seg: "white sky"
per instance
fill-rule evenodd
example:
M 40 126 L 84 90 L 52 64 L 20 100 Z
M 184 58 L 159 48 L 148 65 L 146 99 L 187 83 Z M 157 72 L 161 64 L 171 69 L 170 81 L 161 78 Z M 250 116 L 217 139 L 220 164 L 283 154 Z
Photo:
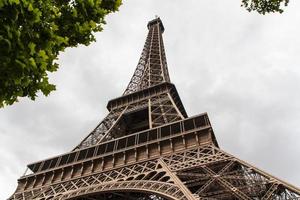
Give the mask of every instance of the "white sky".
M 105 106 L 109 99 L 120 96 L 129 82 L 138 61 L 147 33 L 146 23 L 157 15 L 161 17 L 165 27 L 164 40 L 171 79 L 176 86 L 187 111 L 190 116 L 204 112 L 208 112 L 215 134 L 222 149 L 296 186 L 300 187 L 300 127 L 300 56 L 300 1 L 291 1 L 284 14 L 274 14 L 263 16 L 245 11 L 237 0 L 212 0 L 208 1 L 200 0 L 189 1 L 169 0 L 160 1 L 156 0 L 148 1 L 131 0 L 125 1 L 118 12 L 107 17 L 107 25 L 102 33 L 97 34 L 97 42 L 89 46 L 66 50 L 59 58 L 60 67 L 59 71 L 51 75 L 51 81 L 57 85 L 57 90 L 48 97 L 40 97 L 35 102 L 25 99 L 14 105 L 0 110 L 0 199 L 5 199 L 15 190 L 18 178 L 22 175 L 28 163 L 69 151 L 81 141 L 98 123 L 107 113 Z

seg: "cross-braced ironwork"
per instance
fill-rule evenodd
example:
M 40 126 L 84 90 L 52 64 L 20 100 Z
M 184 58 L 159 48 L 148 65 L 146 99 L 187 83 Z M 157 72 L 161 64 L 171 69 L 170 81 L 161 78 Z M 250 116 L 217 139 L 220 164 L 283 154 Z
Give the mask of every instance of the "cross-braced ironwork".
M 184 200 L 191 200 L 242 199 L 247 200 L 270 199 L 281 200 L 288 199 L 293 200 L 300 199 L 300 190 L 293 186 L 227 153 L 220 149 L 206 113 L 192 117 L 188 117 L 174 85 L 170 81 L 162 39 L 164 28 L 161 20 L 157 18 L 148 23 L 149 31 L 142 54 L 134 74 L 127 88 L 121 97 L 109 101 L 107 106 L 109 113 L 91 133 L 78 145 L 70 152 L 27 165 L 32 173 L 22 176 L 18 181 L 18 187 L 9 200 L 25 200 L 29 199 L 42 200 L 50 199 L 59 200 L 67 199 L 86 200 L 106 199 L 159 200 L 165 199 Z
M 162 34 L 164 31 L 164 27 L 160 19 L 158 18 L 153 20 L 148 23 L 148 27 L 149 31 L 139 62 L 132 78 L 127 88 L 124 93 L 124 95 L 132 93 L 140 90 L 145 89 L 163 82 L 170 82 L 170 79 L 168 71 L 162 36 Z

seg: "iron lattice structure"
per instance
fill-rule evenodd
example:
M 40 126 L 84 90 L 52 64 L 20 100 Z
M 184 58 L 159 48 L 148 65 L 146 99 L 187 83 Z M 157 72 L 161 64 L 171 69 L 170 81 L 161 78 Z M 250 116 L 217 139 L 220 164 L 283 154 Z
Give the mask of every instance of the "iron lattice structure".
M 71 152 L 27 165 L 32 173 L 22 176 L 18 181 L 18 187 L 9 200 L 22 200 L 33 199 L 37 200 L 60 199 L 92 200 L 101 199 L 138 199 L 142 200 L 161 199 L 187 200 L 204 199 L 208 200 L 225 199 L 277 199 L 288 199 L 292 200 L 300 199 L 300 190 L 293 186 L 227 153 L 220 149 L 216 139 L 208 117 L 206 113 L 191 117 L 188 117 L 175 87 L 170 81 L 162 37 L 164 27 L 160 19 L 156 18 L 148 23 L 149 31 L 139 63 L 127 88 L 121 97 L 109 101 L 107 106 L 109 113 L 93 131 L 78 145 Z

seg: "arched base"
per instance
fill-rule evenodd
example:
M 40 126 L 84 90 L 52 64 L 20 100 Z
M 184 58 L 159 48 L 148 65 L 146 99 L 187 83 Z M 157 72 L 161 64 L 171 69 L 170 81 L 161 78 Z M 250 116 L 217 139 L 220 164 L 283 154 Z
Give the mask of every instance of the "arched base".
M 87 195 L 75 198 L 72 199 L 74 200 L 167 200 L 168 198 L 163 197 L 156 194 L 153 194 L 141 192 L 132 192 L 125 191 L 121 192 L 116 192 L 100 193 Z
M 104 197 L 108 197 L 107 199 L 114 199 L 120 199 L 120 196 L 125 196 L 117 194 L 123 194 L 130 193 L 134 199 L 157 199 L 153 197 L 161 197 L 158 199 L 181 200 L 185 200 L 187 199 L 179 188 L 175 184 L 156 181 L 151 181 L 147 180 L 145 181 L 141 180 L 137 181 L 134 181 L 109 182 L 109 183 L 96 185 L 92 187 L 87 187 L 79 188 L 70 192 L 64 193 L 58 196 L 51 197 L 52 200 L 68 199 L 85 200 L 83 199 L 95 200 L 99 198 L 97 197 L 102 197 L 101 199 L 105 199 Z M 139 194 L 141 198 L 134 198 L 135 196 L 139 197 Z M 132 199 L 131 197 L 127 199 Z

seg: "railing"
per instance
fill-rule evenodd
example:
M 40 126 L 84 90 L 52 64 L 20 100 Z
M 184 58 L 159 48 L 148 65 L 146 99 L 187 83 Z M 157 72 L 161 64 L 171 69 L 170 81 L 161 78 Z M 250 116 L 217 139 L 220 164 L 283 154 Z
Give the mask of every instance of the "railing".
M 208 117 L 206 113 L 200 115 L 192 117 L 172 123 L 144 131 L 139 132 L 102 143 L 98 145 L 65 154 L 35 163 L 29 164 L 28 168 L 35 173 L 59 167 L 80 161 L 106 155 L 114 153 L 139 146 L 144 145 L 151 142 L 163 140 L 165 138 L 170 138 L 176 135 L 180 134 L 184 134 L 191 131 L 198 131 L 194 129 L 206 128 L 210 127 L 210 123 Z
M 158 95 L 161 94 L 169 92 L 175 101 L 176 105 L 184 116 L 184 117 L 188 117 L 187 116 L 186 112 L 182 103 L 175 87 L 172 83 L 164 82 L 151 87 L 141 90 L 137 91 L 137 92 L 124 95 L 118 98 L 113 99 L 108 102 L 107 107 L 109 111 L 119 108 L 145 100 Z

